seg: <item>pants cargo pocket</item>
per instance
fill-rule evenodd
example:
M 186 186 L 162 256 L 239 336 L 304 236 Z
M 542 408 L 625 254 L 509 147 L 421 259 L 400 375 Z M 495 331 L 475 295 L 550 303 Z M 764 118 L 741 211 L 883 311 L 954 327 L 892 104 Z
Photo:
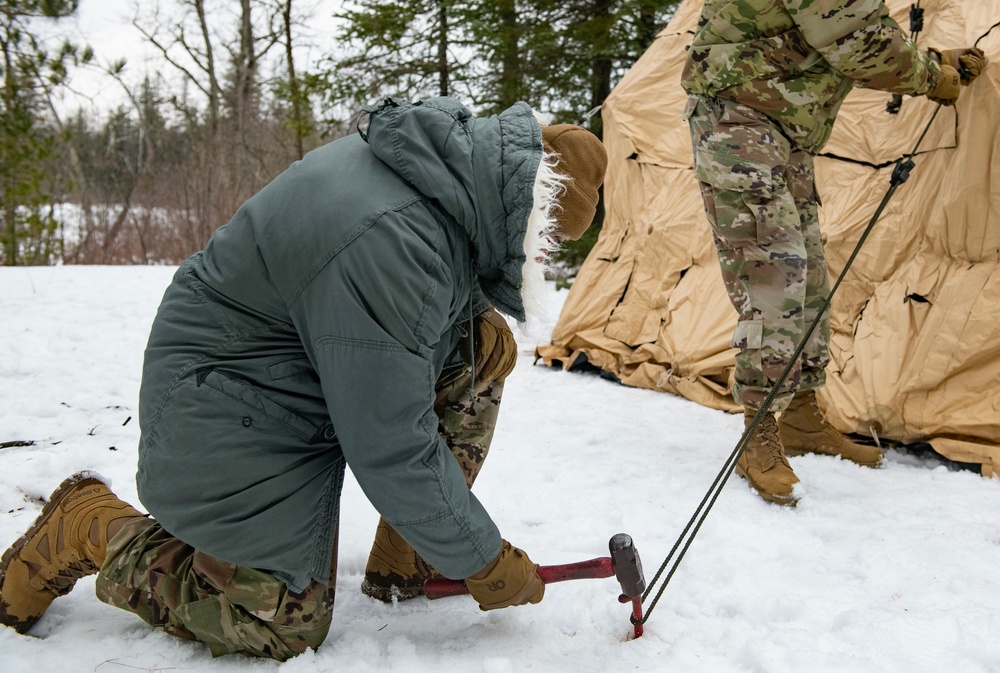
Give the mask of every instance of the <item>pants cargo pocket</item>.
M 702 99 L 694 106 L 689 116 L 693 145 L 694 171 L 700 186 L 706 213 L 718 245 L 729 248 L 768 244 L 780 232 L 777 225 L 786 219 L 785 211 L 790 209 L 794 214 L 794 205 L 787 196 L 785 171 L 791 151 L 791 144 L 765 115 L 737 103 L 720 99 Z
M 739 247 L 765 244 L 770 238 L 767 224 L 774 219 L 771 207 L 773 192 L 773 178 L 771 168 L 765 165 L 753 163 L 732 155 L 699 149 L 696 156 L 695 175 L 699 182 L 706 214 L 717 240 L 729 247 Z
M 207 598 L 177 606 L 174 610 L 174 615 L 197 640 L 207 645 L 214 657 L 232 653 L 243 653 L 252 655 L 286 659 L 295 655 L 289 652 L 287 656 L 273 657 L 272 650 L 266 650 L 266 639 L 259 635 L 251 622 L 252 618 L 239 612 L 222 596 L 212 596 Z

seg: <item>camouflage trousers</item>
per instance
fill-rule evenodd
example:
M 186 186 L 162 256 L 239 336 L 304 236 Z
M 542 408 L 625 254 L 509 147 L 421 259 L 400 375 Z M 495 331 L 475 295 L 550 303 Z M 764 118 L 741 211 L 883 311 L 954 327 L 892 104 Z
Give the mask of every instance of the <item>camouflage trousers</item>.
M 207 643 L 214 657 L 233 652 L 283 661 L 323 643 L 332 622 L 338 554 L 335 534 L 329 585 L 314 582 L 301 593 L 292 592 L 269 572 L 232 564 L 200 552 L 172 536 L 151 518 L 129 523 L 110 541 L 107 556 L 97 578 L 96 593 L 102 601 L 138 615 L 145 622 L 177 637 Z M 498 415 L 503 382 L 477 382 L 470 396 L 471 372 L 461 367 L 446 371 L 438 382 L 435 410 L 440 422 L 439 431 L 464 471 L 468 485 L 472 485 L 489 450 Z
M 686 113 L 692 136 L 695 170 L 717 251 L 725 287 L 739 317 L 731 345 L 739 350 L 735 360 L 734 399 L 748 409 L 758 409 L 790 361 L 808 326 L 817 316 L 830 290 L 818 217 L 819 196 L 816 190 L 812 155 L 795 148 L 766 115 L 734 101 L 691 96 Z M 820 387 L 825 381 L 825 369 L 828 363 L 829 319 L 827 312 L 772 403 L 774 412 L 785 408 L 796 390 Z
M 172 536 L 151 518 L 127 524 L 110 542 L 107 557 L 97 578 L 96 593 L 100 600 L 135 614 L 148 624 L 180 638 L 199 641 L 208 645 L 213 656 L 236 653 L 286 660 L 323 643 L 330 627 L 334 602 L 337 555 L 336 545 L 332 556 L 331 583 L 325 586 L 314 582 L 301 593 L 291 592 L 283 582 L 267 572 L 226 562 L 198 551 Z
M 467 483 L 471 488 L 489 451 L 498 418 L 501 399 L 504 385 L 503 381 L 476 381 L 470 396 L 471 372 L 468 367 L 457 367 L 442 374 L 436 386 L 435 412 L 439 419 L 439 432 L 463 470 Z

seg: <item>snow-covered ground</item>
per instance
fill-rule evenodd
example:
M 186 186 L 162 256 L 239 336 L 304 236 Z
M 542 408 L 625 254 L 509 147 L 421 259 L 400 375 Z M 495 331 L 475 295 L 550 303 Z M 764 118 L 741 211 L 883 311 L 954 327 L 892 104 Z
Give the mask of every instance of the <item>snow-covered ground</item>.
M 1000 481 L 893 451 L 884 470 L 866 470 L 835 459 L 811 456 L 790 459 L 806 490 L 796 510 L 765 504 L 733 476 L 637 641 L 630 639 L 629 608 L 618 603 L 619 587 L 613 578 L 550 584 L 542 604 L 484 613 L 467 597 L 384 605 L 361 595 L 359 588 L 377 516 L 350 478 L 344 492 L 337 604 L 331 635 L 323 647 L 283 664 L 231 656 L 212 660 L 206 647 L 155 632 L 132 615 L 100 603 L 93 595 L 93 578 L 85 578 L 69 596 L 57 600 L 28 637 L 0 626 L 0 671 L 81 673 L 277 671 L 302 673 L 463 671 L 565 673 L 623 671 L 731 672 L 752 671 L 950 673 L 1000 672 Z M 518 331 L 521 359 L 506 388 L 501 425 L 476 490 L 507 538 L 545 566 L 607 555 L 608 538 L 622 531 L 632 535 L 650 579 L 740 436 L 741 419 L 665 394 L 629 388 L 594 377 L 532 366 L 534 341 Z M 70 473 L 89 468 L 110 477 L 120 495 L 136 504 L 137 391 L 146 332 L 173 269 L 142 267 L 59 267 L 55 268 L 0 268 L 0 442 L 33 441 L 33 445 L 0 449 L 0 550 L 10 545 L 35 519 L 42 499 Z M 550 330 L 565 294 L 552 292 Z

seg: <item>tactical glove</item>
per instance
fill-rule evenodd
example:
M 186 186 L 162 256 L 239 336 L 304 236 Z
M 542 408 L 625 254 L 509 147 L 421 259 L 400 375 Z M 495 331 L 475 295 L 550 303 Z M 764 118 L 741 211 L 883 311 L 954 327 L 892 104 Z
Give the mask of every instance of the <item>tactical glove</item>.
M 988 65 L 988 60 L 984 52 L 977 48 L 946 50 L 939 50 L 931 48 L 930 53 L 940 64 L 949 66 L 959 72 L 962 84 L 967 85 L 976 79 Z
M 500 554 L 484 570 L 464 580 L 471 596 L 478 601 L 481 610 L 485 611 L 528 603 L 537 604 L 543 599 L 545 585 L 537 573 L 538 565 L 533 563 L 523 551 L 512 546 L 508 541 L 504 540 Z
M 474 318 L 473 323 L 473 332 L 475 347 L 474 365 L 476 378 L 481 381 L 502 381 L 510 374 L 515 365 L 517 357 L 517 345 L 512 332 L 503 317 L 491 307 Z M 467 364 L 473 364 L 467 342 L 462 349 L 462 354 Z
M 947 106 L 954 105 L 961 92 L 960 77 L 958 71 L 952 66 L 942 63 L 940 67 L 940 76 L 933 90 L 927 93 L 927 97 L 934 102 Z

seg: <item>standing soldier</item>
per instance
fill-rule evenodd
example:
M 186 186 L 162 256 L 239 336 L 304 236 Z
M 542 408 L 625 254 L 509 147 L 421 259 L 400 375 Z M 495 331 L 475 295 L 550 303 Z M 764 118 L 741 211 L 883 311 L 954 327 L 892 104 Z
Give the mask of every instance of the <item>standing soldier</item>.
M 828 141 L 839 107 L 854 85 L 902 94 L 925 95 L 935 102 L 952 106 L 962 90 L 986 68 L 986 56 L 976 48 L 922 52 L 893 21 L 882 0 L 706 0 L 682 76 L 682 86 L 691 95 L 684 115 L 690 124 L 695 168 L 728 294 L 739 316 L 732 344 L 737 347 L 734 398 L 744 407 L 747 426 L 783 371 L 808 325 L 815 320 L 829 290 L 817 210 L 819 200 L 814 181 L 813 155 Z M 809 452 L 839 456 L 869 468 L 881 465 L 881 450 L 851 442 L 825 420 L 817 406 L 815 390 L 824 384 L 828 359 L 829 315 L 825 315 L 736 465 L 736 471 L 768 502 L 795 505 L 794 485 L 798 481 L 785 456 Z

